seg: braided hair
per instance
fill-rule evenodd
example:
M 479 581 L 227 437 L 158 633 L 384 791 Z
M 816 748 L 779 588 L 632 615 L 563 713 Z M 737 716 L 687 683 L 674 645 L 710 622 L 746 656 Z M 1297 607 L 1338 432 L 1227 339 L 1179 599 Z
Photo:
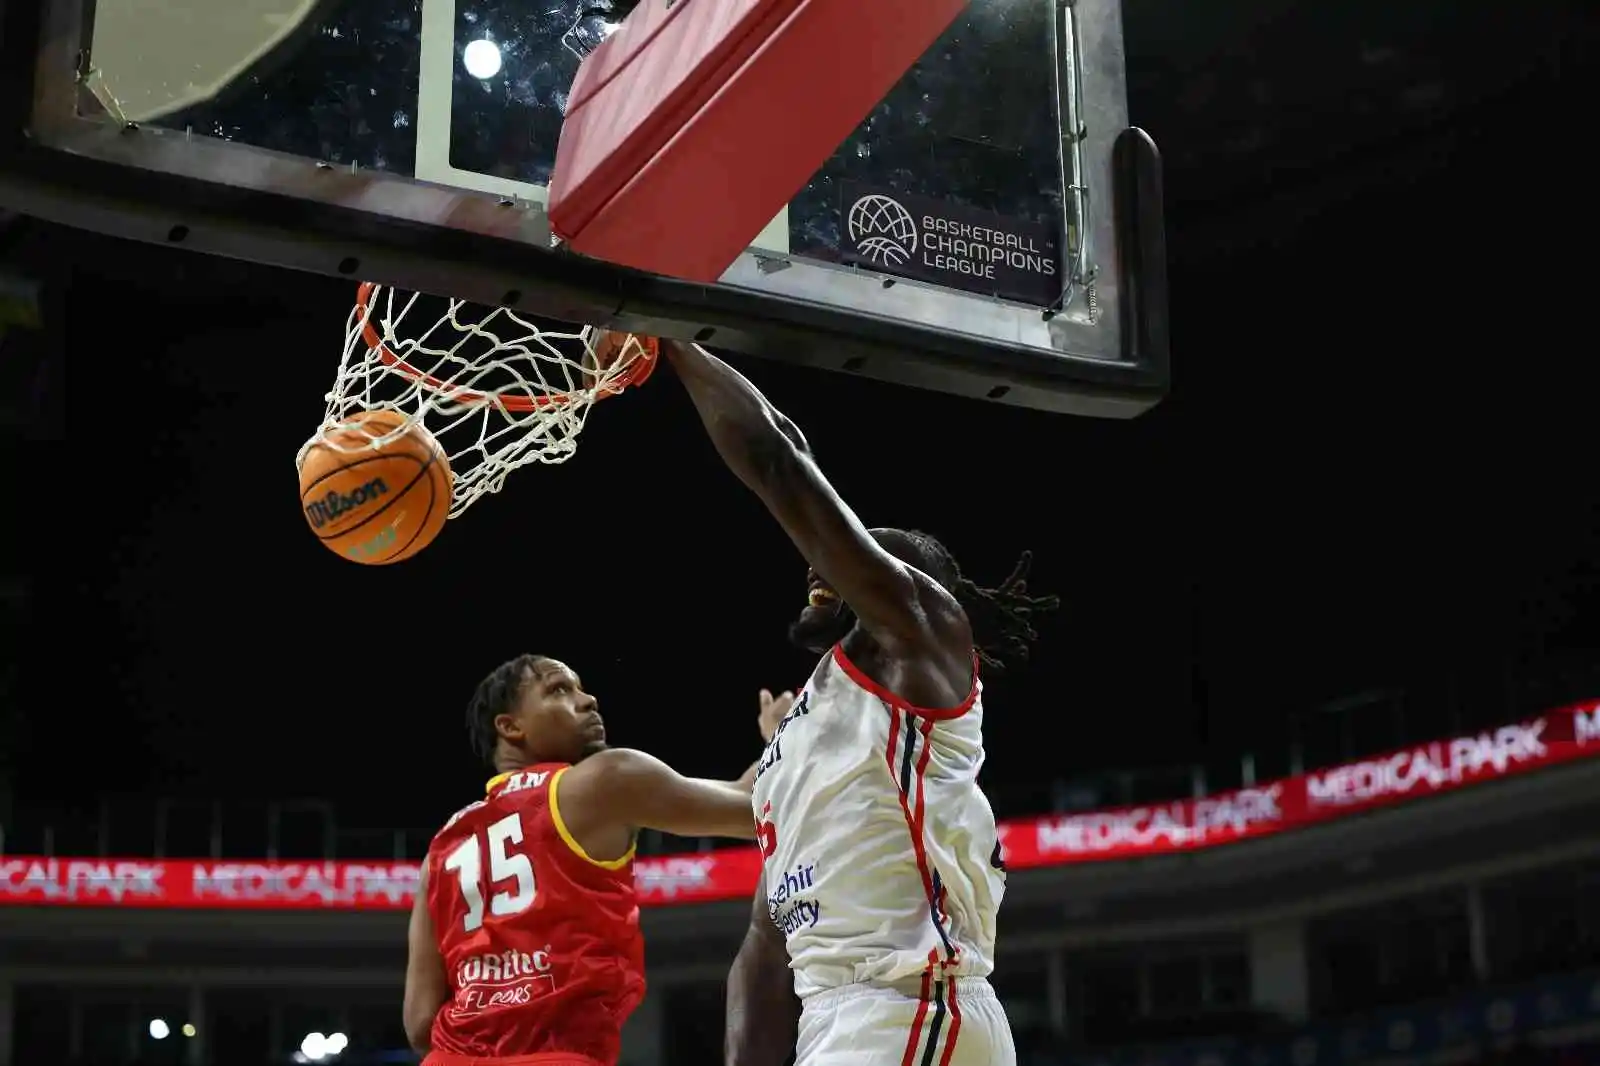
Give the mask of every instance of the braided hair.
M 474 751 L 484 762 L 492 767 L 498 741 L 495 721 L 500 715 L 512 712 L 527 680 L 547 657 L 530 654 L 523 654 L 498 666 L 478 684 L 466 711 L 466 723 L 469 740 Z
M 966 613 L 973 632 L 974 643 L 981 662 L 991 669 L 1002 670 L 1010 663 L 1025 661 L 1037 634 L 1032 622 L 1036 613 L 1052 610 L 1059 606 L 1060 598 L 1054 595 L 1034 596 L 1028 594 L 1026 583 L 1032 560 L 1032 551 L 1024 551 L 1008 577 L 1000 585 L 991 588 L 980 586 L 962 574 L 951 553 L 933 536 L 919 530 L 899 531 L 926 556 L 927 572 L 949 590 Z

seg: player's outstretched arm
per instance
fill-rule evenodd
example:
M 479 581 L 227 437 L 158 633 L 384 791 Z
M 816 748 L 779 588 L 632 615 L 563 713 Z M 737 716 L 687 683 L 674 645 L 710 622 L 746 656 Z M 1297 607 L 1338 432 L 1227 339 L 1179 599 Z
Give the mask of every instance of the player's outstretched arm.
M 764 879 L 757 884 L 749 927 L 731 968 L 727 986 L 725 1033 L 725 1066 L 784 1066 L 794 1049 L 800 1005 L 793 988 L 786 946 L 777 928 L 771 923 Z
M 712 836 L 751 840 L 755 837 L 749 785 L 744 778 L 736 782 L 691 778 L 679 774 L 661 760 L 637 750 L 617 748 L 596 753 L 565 772 L 558 790 L 563 819 L 574 837 L 587 847 L 586 833 L 597 840 L 604 851 L 616 850 L 606 844 L 615 840 L 618 828 L 648 828 L 687 837 Z
M 951 621 L 963 617 L 950 596 L 933 586 L 920 590 L 910 570 L 879 546 L 849 506 L 837 494 L 814 461 L 801 431 L 731 366 L 694 345 L 663 340 L 663 348 L 693 400 L 711 440 L 730 470 L 760 497 L 814 570 L 843 598 L 873 637 L 886 646 L 922 648 L 950 626 L 930 624 L 930 606 Z M 965 635 L 957 634 L 962 656 L 970 645 Z
M 403 1024 L 410 1046 L 421 1055 L 430 1051 L 432 1026 L 439 1009 L 450 999 L 449 981 L 439 949 L 427 903 L 428 863 L 424 862 L 409 923 L 408 936 L 408 955 L 403 1004 Z

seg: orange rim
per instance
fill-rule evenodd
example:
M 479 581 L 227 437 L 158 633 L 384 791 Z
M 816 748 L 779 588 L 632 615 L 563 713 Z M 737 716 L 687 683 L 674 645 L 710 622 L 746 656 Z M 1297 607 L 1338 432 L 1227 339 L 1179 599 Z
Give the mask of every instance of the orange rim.
M 527 413 L 572 403 L 572 393 L 551 393 L 540 397 L 494 395 L 452 386 L 411 365 L 387 347 L 372 322 L 370 300 L 377 283 L 365 282 L 359 285 L 356 307 L 362 321 L 363 341 L 386 365 L 434 392 L 446 396 L 455 403 L 493 405 L 513 413 Z M 651 375 L 659 354 L 659 343 L 655 338 L 629 334 L 640 343 L 641 352 L 617 378 L 596 392 L 596 401 L 618 395 L 630 386 L 643 384 Z

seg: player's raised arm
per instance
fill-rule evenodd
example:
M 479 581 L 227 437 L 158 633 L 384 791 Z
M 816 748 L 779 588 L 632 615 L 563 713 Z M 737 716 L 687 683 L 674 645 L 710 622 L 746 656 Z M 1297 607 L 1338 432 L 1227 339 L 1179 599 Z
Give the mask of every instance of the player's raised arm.
M 723 361 L 693 345 L 663 341 L 663 348 L 689 393 L 715 447 L 733 473 L 761 498 L 810 565 L 852 609 L 866 630 L 883 645 L 909 650 L 948 645 L 968 655 L 971 641 L 959 607 L 948 593 L 930 582 L 917 582 L 911 570 L 880 546 L 818 468 L 799 428 L 772 406 L 750 382 Z
M 430 1051 L 432 1026 L 439 1010 L 450 997 L 449 981 L 434 932 L 432 919 L 427 906 L 428 862 L 424 861 L 408 928 L 408 961 L 405 980 L 403 1007 L 403 1024 L 410 1046 L 421 1055 Z
M 601 851 L 618 851 L 604 843 L 616 840 L 620 831 L 647 828 L 687 837 L 713 836 L 749 840 L 756 836 L 751 805 L 750 773 L 736 782 L 684 777 L 657 758 L 637 750 L 617 748 L 599 752 L 565 772 L 559 786 L 559 803 L 564 821 L 573 836 L 587 847 L 590 838 L 602 842 Z
M 786 944 L 770 916 L 764 878 L 758 882 L 747 932 L 730 970 L 727 987 L 725 1030 L 725 1066 L 784 1066 L 795 1047 L 800 1004 L 794 990 Z

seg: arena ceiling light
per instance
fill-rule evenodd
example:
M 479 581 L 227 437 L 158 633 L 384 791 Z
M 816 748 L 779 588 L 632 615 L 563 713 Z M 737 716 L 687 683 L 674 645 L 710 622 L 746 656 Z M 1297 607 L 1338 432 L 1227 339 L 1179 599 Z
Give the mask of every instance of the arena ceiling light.
M 482 80 L 492 79 L 500 70 L 502 65 L 502 54 L 500 48 L 492 41 L 485 39 L 478 39 L 470 42 L 463 48 L 462 61 L 467 71 L 472 77 Z

